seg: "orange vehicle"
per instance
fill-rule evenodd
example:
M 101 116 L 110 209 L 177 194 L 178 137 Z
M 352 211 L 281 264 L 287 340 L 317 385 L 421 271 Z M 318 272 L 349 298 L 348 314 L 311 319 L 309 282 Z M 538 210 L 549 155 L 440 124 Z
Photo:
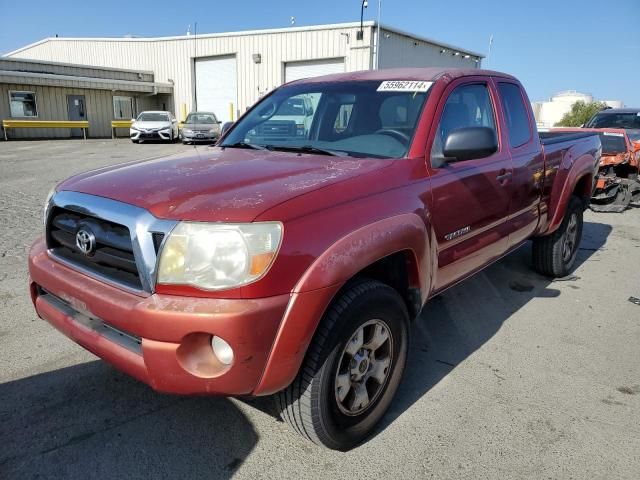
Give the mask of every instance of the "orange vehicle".
M 632 203 L 640 203 L 640 140 L 632 141 L 627 130 L 612 128 L 589 129 L 585 128 L 554 128 L 549 131 L 574 131 L 578 132 L 591 131 L 599 133 L 602 146 L 602 154 L 594 192 L 589 206 L 592 210 L 600 212 L 622 212 Z

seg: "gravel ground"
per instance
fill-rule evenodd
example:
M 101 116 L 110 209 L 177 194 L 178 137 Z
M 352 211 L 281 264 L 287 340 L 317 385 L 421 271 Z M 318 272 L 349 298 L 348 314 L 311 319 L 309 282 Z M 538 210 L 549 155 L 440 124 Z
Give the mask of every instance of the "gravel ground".
M 531 272 L 529 244 L 431 302 L 414 326 L 410 363 L 398 395 L 377 434 L 365 444 L 347 453 L 329 452 L 299 439 L 276 419 L 269 399 L 182 398 L 157 394 L 101 362 L 37 318 L 28 298 L 26 262 L 28 246 L 41 231 L 42 203 L 50 187 L 71 174 L 108 164 L 178 152 L 192 147 L 156 144 L 134 145 L 126 141 L 78 141 L 0 142 L 0 309 L 0 479 L 59 478 L 427 478 L 638 478 L 640 470 L 640 307 L 627 299 L 640 296 L 640 208 L 619 215 L 586 213 L 584 234 L 575 274 L 563 281 L 550 281 Z

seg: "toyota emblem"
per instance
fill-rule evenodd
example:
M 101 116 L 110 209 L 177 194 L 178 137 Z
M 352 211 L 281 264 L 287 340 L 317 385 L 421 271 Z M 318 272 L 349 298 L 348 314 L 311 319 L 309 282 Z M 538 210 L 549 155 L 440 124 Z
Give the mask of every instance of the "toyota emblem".
M 75 241 L 77 248 L 84 254 L 88 256 L 94 252 L 96 242 L 95 239 L 95 235 L 91 232 L 85 229 L 81 229 L 77 231 Z

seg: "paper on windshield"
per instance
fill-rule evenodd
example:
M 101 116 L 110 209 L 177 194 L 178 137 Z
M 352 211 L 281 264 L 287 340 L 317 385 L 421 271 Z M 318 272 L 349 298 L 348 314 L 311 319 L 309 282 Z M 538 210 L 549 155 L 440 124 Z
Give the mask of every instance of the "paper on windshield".
M 380 85 L 377 90 L 379 92 L 427 92 L 433 84 L 435 82 L 425 81 L 403 81 L 396 80 L 392 81 L 383 81 Z

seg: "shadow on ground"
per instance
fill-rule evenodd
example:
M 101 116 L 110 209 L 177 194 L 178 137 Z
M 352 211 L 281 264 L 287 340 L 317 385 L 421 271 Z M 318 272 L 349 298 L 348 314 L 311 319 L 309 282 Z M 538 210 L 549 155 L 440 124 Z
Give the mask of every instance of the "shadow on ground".
M 513 314 L 534 298 L 551 298 L 560 296 L 560 291 L 553 286 L 561 282 L 569 282 L 572 288 L 580 288 L 572 284 L 579 278 L 574 275 L 554 280 L 535 273 L 531 265 L 531 243 L 528 242 L 519 249 L 488 268 L 431 300 L 425 307 L 414 325 L 410 356 L 404 378 L 396 397 L 380 428 L 378 434 L 461 363 L 492 338 L 509 318 Z M 606 224 L 585 222 L 582 239 L 576 261 L 575 270 L 605 245 L 613 227 Z
M 114 370 L 98 360 L 0 385 L 0 479 L 47 478 L 230 478 L 258 442 L 258 435 L 245 415 L 229 400 L 222 398 L 185 398 L 162 395 Z M 431 301 L 414 325 L 410 359 L 402 385 L 377 434 L 381 432 L 458 365 L 493 337 L 514 312 L 536 297 L 556 297 L 561 294 L 552 281 L 533 272 L 530 267 L 530 245 L 526 245 L 504 259 Z M 604 246 L 611 229 L 609 225 L 585 222 L 583 239 L 577 261 L 577 267 Z M 246 399 L 248 405 L 276 416 L 270 398 Z M 576 278 L 570 276 L 560 280 L 570 282 Z
M 157 394 L 144 385 L 116 371 L 101 361 L 94 361 L 0 385 L 0 479 L 53 478 L 57 479 L 118 478 L 134 479 L 141 478 L 200 478 L 221 479 L 230 478 L 254 447 L 258 437 L 251 424 L 232 402 L 224 398 L 184 398 Z

